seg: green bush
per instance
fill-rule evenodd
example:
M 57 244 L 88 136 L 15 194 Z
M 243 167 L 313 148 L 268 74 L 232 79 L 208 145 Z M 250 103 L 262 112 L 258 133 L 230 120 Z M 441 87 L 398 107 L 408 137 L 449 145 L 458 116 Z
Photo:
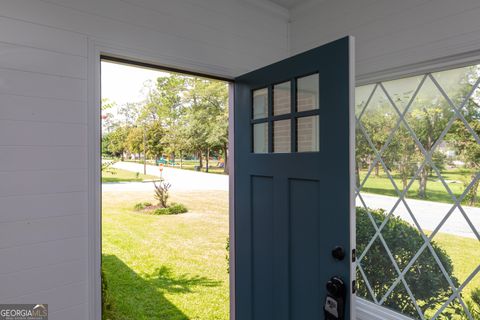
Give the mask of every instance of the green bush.
M 188 212 L 188 209 L 182 204 L 172 203 L 172 205 L 168 207 L 164 208 L 160 208 L 153 211 L 153 214 L 158 215 L 174 215 Z
M 436 262 L 430 250 L 426 248 L 404 276 L 405 280 L 423 312 L 429 312 L 438 307 L 449 298 L 451 291 L 449 284 Z M 401 271 L 403 270 L 425 242 L 421 234 L 417 229 L 398 217 L 392 215 L 382 231 L 382 235 Z M 398 274 L 380 240 L 376 239 L 360 263 L 364 271 L 377 300 L 380 300 L 397 278 Z M 419 316 L 403 284 L 399 283 L 390 294 L 383 305 L 415 318 Z M 357 208 L 357 251 L 360 256 L 374 235 L 375 230 L 367 211 L 363 208 Z M 446 271 L 453 281 L 454 285 L 458 287 L 458 281 L 453 275 L 453 263 L 445 251 L 432 240 L 432 247 Z M 357 295 L 368 300 L 373 300 L 361 274 L 357 271 L 358 288 Z M 386 214 L 384 210 L 368 210 L 378 227 L 385 220 Z
M 147 207 L 149 207 L 153 205 L 149 202 L 139 202 L 141 203 L 137 203 L 134 207 L 135 210 L 139 211 L 145 209 Z

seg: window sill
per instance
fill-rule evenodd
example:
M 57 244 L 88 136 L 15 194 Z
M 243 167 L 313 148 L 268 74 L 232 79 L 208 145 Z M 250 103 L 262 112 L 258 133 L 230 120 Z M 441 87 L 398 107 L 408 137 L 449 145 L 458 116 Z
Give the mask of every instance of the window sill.
M 408 317 L 384 307 L 382 307 L 361 298 L 356 298 L 356 306 L 357 320 L 413 320 Z

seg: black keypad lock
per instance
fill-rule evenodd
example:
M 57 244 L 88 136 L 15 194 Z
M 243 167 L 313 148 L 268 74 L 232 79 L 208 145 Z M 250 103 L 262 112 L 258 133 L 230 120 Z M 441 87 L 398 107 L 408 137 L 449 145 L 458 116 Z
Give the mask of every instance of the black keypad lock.
M 344 320 L 345 309 L 346 289 L 344 282 L 341 278 L 334 276 L 328 281 L 326 286 L 327 294 L 324 307 L 325 316 L 325 320 Z

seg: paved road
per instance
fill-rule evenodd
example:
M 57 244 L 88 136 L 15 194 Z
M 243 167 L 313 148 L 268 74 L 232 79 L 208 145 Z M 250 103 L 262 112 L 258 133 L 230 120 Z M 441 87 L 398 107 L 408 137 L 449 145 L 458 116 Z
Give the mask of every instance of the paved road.
M 411 211 L 424 231 L 433 231 L 452 207 L 453 204 L 442 203 L 410 199 L 405 200 Z M 438 232 L 453 234 L 471 238 L 477 238 L 471 227 L 467 223 L 460 210 L 458 208 L 453 211 L 448 219 Z M 397 201 L 396 197 L 385 196 L 379 195 L 362 193 L 362 196 L 367 206 L 371 208 L 381 208 L 389 212 Z M 463 206 L 465 212 L 476 229 L 480 231 L 480 208 Z M 399 204 L 393 213 L 410 223 L 414 224 L 413 220 L 404 204 Z M 357 197 L 357 205 L 361 205 L 360 201 Z
M 229 183 L 229 179 L 227 175 L 213 174 L 171 168 L 169 167 L 165 167 L 162 175 L 164 179 L 172 185 L 171 190 L 186 191 L 190 190 L 195 191 L 215 190 L 228 191 Z M 103 191 L 112 191 L 116 190 L 131 191 L 146 191 L 153 190 L 153 183 L 112 183 L 112 184 L 103 184 Z M 113 165 L 113 167 L 130 171 L 143 173 L 143 164 L 124 162 L 118 162 Z M 160 177 L 159 169 L 157 166 L 147 165 L 147 174 Z
M 163 173 L 163 177 L 172 184 L 172 190 L 187 191 L 191 190 L 194 191 L 217 190 L 228 191 L 228 176 L 183 170 L 165 167 Z M 418 200 L 407 199 L 407 203 L 419 223 L 424 230 L 433 231 L 453 205 L 450 204 Z M 459 210 L 456 209 L 442 227 L 440 232 L 453 234 L 472 238 L 476 238 L 476 236 Z M 371 208 L 380 208 L 390 211 L 398 198 L 372 194 L 362 194 L 367 206 Z M 154 189 L 152 183 L 117 183 L 115 184 L 103 184 L 103 191 L 149 191 Z M 466 207 L 465 205 L 464 210 L 477 230 L 480 230 L 480 208 Z M 135 172 L 143 172 L 143 165 L 134 163 L 123 162 L 114 163 L 114 167 Z M 405 206 L 401 204 L 395 209 L 394 213 L 413 225 L 413 221 Z M 147 165 L 147 174 L 156 176 L 160 176 L 159 170 L 157 166 Z M 362 204 L 357 198 L 357 206 Z

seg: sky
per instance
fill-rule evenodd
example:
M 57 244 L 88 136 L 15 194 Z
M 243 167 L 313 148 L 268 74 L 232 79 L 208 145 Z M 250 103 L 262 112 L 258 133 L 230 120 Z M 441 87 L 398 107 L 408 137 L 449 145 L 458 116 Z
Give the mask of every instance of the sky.
M 128 102 L 138 102 L 144 100 L 145 94 L 141 92 L 145 82 L 149 80 L 154 81 L 159 77 L 168 75 L 168 73 L 150 69 L 142 68 L 135 66 L 129 66 L 110 62 L 102 61 L 101 66 L 101 91 L 102 99 L 106 98 L 120 106 Z

